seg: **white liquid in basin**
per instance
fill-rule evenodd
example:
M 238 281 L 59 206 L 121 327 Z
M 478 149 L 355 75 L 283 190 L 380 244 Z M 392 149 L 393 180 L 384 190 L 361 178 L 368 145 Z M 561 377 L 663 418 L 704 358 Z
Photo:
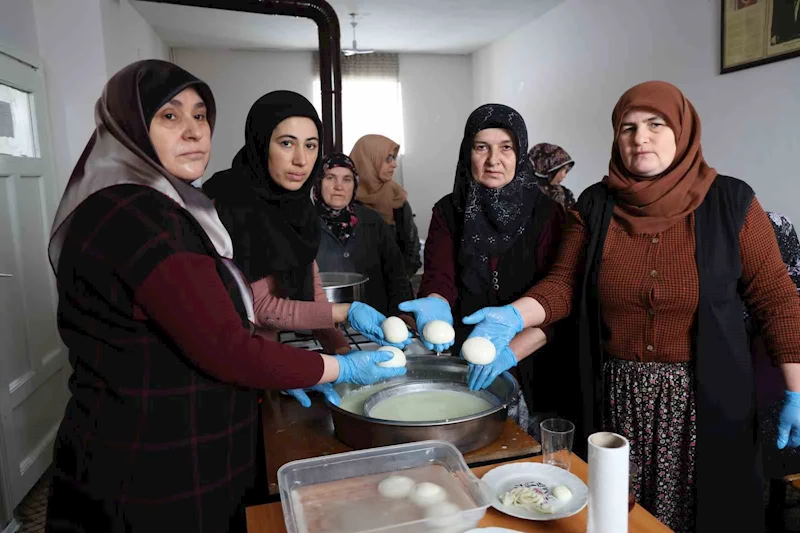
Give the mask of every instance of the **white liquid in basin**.
M 359 415 L 365 415 L 364 408 L 364 402 L 372 395 L 390 386 L 396 385 L 396 383 L 382 383 L 363 387 L 349 393 L 341 399 L 339 407 L 344 410 Z
M 422 422 L 453 419 L 473 415 L 491 408 L 492 406 L 489 402 L 475 395 L 456 391 L 424 391 L 395 396 L 380 402 L 371 409 L 369 416 L 378 419 L 408 422 Z

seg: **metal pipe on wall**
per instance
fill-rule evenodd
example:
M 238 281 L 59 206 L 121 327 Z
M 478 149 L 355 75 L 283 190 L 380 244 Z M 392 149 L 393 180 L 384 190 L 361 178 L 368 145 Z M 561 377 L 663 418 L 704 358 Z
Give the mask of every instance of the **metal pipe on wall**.
M 340 53 L 340 28 L 337 15 L 332 7 L 324 0 L 141 0 L 148 2 L 263 14 L 294 16 L 308 18 L 314 21 L 318 27 L 320 62 L 320 75 L 322 99 L 323 148 L 326 154 L 342 151 L 342 83 Z

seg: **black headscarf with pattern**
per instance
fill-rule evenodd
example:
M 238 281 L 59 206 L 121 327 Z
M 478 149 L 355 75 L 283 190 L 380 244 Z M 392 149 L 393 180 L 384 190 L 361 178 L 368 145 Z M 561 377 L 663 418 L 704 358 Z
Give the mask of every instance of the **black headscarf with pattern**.
M 475 110 L 467 120 L 459 154 L 452 197 L 456 211 L 463 214 L 463 229 L 458 258 L 461 269 L 461 279 L 471 292 L 485 292 L 491 285 L 489 259 L 505 252 L 524 231 L 527 223 L 532 215 L 539 189 L 527 156 L 528 145 L 526 125 L 521 115 L 510 107 L 499 104 L 486 104 Z M 502 188 L 492 189 L 483 186 L 473 178 L 471 170 L 471 156 L 474 138 L 478 132 L 490 128 L 501 128 L 509 131 L 514 142 L 517 162 L 514 179 Z
M 349 239 L 358 221 L 354 207 L 355 197 L 358 186 L 358 174 L 354 163 L 351 158 L 342 153 L 334 153 L 325 157 L 322 164 L 322 170 L 312 189 L 312 199 L 315 205 L 318 215 L 326 224 L 335 237 L 344 245 Z M 354 189 L 349 203 L 343 209 L 334 209 L 325 202 L 322 193 L 322 185 L 327 170 L 337 167 L 346 168 L 352 172 L 354 181 Z

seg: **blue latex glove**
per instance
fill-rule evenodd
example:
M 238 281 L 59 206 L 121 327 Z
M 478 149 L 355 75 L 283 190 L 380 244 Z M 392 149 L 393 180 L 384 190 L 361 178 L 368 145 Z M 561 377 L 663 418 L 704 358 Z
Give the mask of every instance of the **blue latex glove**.
M 490 386 L 499 375 L 517 365 L 517 360 L 510 348 L 506 347 L 492 362 L 486 365 L 478 365 L 469 363 L 467 380 L 470 390 L 481 390 Z
M 412 312 L 414 315 L 420 340 L 430 350 L 440 353 L 445 351 L 453 345 L 454 341 L 448 343 L 438 344 L 433 344 L 424 339 L 423 332 L 425 325 L 431 321 L 436 320 L 442 320 L 453 326 L 453 320 L 450 306 L 448 302 L 438 297 L 426 297 L 418 299 L 402 302 L 398 307 L 401 311 L 408 312 Z
M 302 406 L 307 408 L 311 406 L 311 401 L 306 392 L 310 390 L 321 392 L 329 402 L 337 406 L 340 404 L 341 398 L 330 383 L 323 383 L 311 387 L 307 389 L 292 389 L 285 391 L 288 395 L 293 396 Z
M 463 324 L 476 325 L 468 337 L 484 337 L 490 340 L 494 345 L 498 356 L 502 355 L 515 335 L 522 331 L 524 325 L 522 317 L 512 305 L 507 305 L 500 307 L 486 307 L 462 319 Z
M 370 385 L 380 381 L 403 375 L 407 372 L 405 367 L 393 368 L 378 367 L 377 363 L 389 361 L 394 356 L 390 353 L 383 351 L 354 351 L 342 356 L 335 356 L 339 364 L 339 375 L 333 384 L 335 385 L 345 382 L 361 385 Z
M 368 305 L 358 302 L 353 302 L 348 311 L 348 321 L 353 328 L 369 340 L 383 346 L 387 345 L 402 349 L 406 346 L 411 343 L 410 333 L 406 341 L 399 343 L 390 343 L 385 339 L 382 324 L 387 319 L 384 315 Z
M 778 449 L 784 449 L 787 445 L 793 448 L 800 445 L 800 393 L 786 390 L 785 393 L 784 403 L 779 416 L 777 444 Z

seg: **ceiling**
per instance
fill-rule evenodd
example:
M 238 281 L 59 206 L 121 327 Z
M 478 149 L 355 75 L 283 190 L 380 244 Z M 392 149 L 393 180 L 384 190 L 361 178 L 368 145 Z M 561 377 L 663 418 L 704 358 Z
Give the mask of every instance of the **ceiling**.
M 470 53 L 508 34 L 541 15 L 564 0 L 505 0 L 497 2 L 486 0 L 328 0 L 339 16 L 343 47 L 351 47 L 352 35 L 349 12 L 359 12 L 357 32 L 358 47 L 388 52 Z M 311 50 L 318 48 L 317 26 L 311 19 L 256 14 L 138 1 L 133 1 L 134 6 L 170 47 Z

